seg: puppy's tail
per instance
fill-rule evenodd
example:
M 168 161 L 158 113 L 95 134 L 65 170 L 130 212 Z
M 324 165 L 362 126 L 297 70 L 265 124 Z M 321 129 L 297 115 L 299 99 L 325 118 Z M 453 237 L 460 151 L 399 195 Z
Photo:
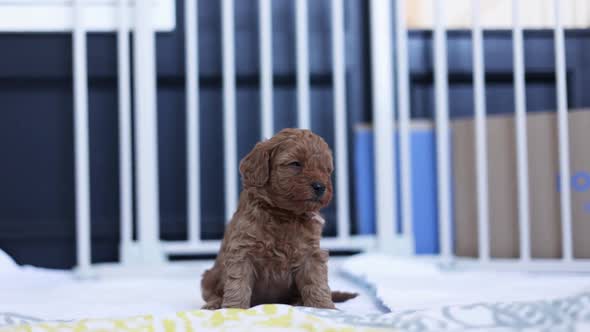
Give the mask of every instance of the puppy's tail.
M 339 303 L 344 302 L 348 300 L 352 299 L 358 296 L 358 294 L 356 293 L 342 292 L 338 291 L 334 291 L 331 293 L 332 297 L 332 301 L 335 303 Z

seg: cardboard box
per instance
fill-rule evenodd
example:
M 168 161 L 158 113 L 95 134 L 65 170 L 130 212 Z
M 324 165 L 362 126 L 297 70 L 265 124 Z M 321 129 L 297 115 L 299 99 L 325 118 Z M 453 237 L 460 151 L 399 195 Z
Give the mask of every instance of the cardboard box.
M 559 175 L 559 158 L 556 113 L 528 113 L 527 118 L 527 126 L 529 177 L 531 254 L 533 258 L 559 258 L 562 254 L 562 240 L 560 210 Z M 487 117 L 489 203 L 490 215 L 490 248 L 492 257 L 503 258 L 519 257 L 519 239 L 515 123 L 513 115 L 495 115 Z M 476 257 L 478 253 L 477 197 L 475 161 L 475 147 L 474 120 L 470 118 L 452 121 L 453 143 L 453 164 L 455 227 L 455 253 L 459 256 Z M 569 112 L 570 140 L 570 158 L 572 191 L 572 221 L 574 248 L 574 257 L 579 258 L 590 258 L 590 164 L 590 151 L 588 147 L 590 140 L 590 113 L 587 109 Z

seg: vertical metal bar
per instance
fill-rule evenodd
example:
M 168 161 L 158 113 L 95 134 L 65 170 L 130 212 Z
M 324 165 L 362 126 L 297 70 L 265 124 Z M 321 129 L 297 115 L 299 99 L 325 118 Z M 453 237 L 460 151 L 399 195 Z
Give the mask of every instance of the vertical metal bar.
M 392 63 L 393 59 L 391 39 L 391 32 L 392 22 L 390 0 L 370 0 L 371 48 L 372 93 L 373 107 L 373 119 L 375 131 L 374 143 L 376 168 L 376 210 L 378 246 L 383 252 L 392 252 L 395 247 L 395 241 L 394 237 L 396 220 L 396 195 L 395 190 L 396 186 L 394 165 L 394 120 L 393 116 L 394 102 L 394 96 Z
M 530 261 L 530 232 L 529 189 L 528 166 L 527 132 L 526 121 L 526 99 L 525 90 L 523 33 L 519 18 L 520 12 L 519 0 L 513 0 L 512 5 L 513 27 L 513 50 L 514 72 L 516 120 L 517 156 L 518 199 L 519 209 L 520 256 L 523 261 Z
M 236 96 L 234 46 L 234 4 L 233 0 L 222 0 L 222 46 L 223 68 L 223 87 L 224 109 L 224 142 L 225 176 L 225 214 L 226 222 L 229 222 L 237 206 L 238 192 L 238 173 L 236 125 Z
M 272 19 L 271 0 L 259 0 L 259 19 L 260 24 L 259 28 L 260 48 L 261 104 L 261 139 L 269 138 L 274 134 L 273 101 L 273 86 L 272 39 Z
M 401 196 L 401 212 L 403 223 L 403 233 L 408 239 L 413 240 L 413 222 L 412 199 L 411 158 L 410 112 L 409 91 L 409 82 L 410 78 L 409 70 L 407 40 L 406 11 L 406 0 L 397 0 L 396 15 L 397 75 L 399 125 L 400 155 Z
M 300 128 L 311 129 L 310 110 L 309 64 L 308 35 L 308 5 L 307 0 L 295 0 L 296 22 L 296 46 L 297 68 L 297 90 L 298 112 L 298 125 Z
M 119 174 L 120 180 L 119 184 L 120 196 L 120 207 L 121 247 L 124 248 L 132 242 L 132 220 L 133 216 L 132 197 L 132 170 L 131 121 L 130 64 L 129 62 L 130 50 L 129 24 L 128 19 L 127 0 L 118 0 L 118 12 L 117 49 L 118 62 L 119 126 Z
M 346 78 L 345 47 L 344 43 L 345 39 L 345 32 L 343 0 L 332 0 L 331 5 L 332 27 L 332 40 L 334 99 L 334 121 L 336 138 L 335 143 L 336 160 L 337 210 L 337 218 L 338 226 L 337 230 L 338 238 L 343 239 L 347 239 L 350 235 L 349 188 L 348 152 L 347 135 L 346 92 L 345 80 Z
M 186 100 L 187 162 L 188 160 L 187 177 L 188 182 L 187 186 L 188 238 L 190 242 L 198 242 L 200 239 L 200 214 L 201 210 L 200 197 L 200 164 L 199 153 L 200 149 L 199 128 L 199 104 L 198 93 L 199 89 L 198 76 L 198 11 L 197 0 L 185 0 L 185 43 L 186 83 L 185 88 Z
M 587 0 L 577 0 L 579 1 L 575 1 L 575 10 L 574 8 L 575 24 L 576 28 L 581 28 L 588 27 L 589 22 L 587 21 L 590 17 L 590 7 Z
M 91 236 L 90 185 L 89 146 L 88 109 L 88 85 L 86 43 L 86 30 L 84 24 L 83 7 L 82 0 L 74 0 L 73 58 L 74 102 L 74 127 L 76 202 L 76 242 L 78 270 L 82 275 L 89 272 L 91 261 Z
M 449 127 L 448 94 L 448 83 L 447 56 L 445 22 L 445 7 L 441 0 L 434 0 L 434 14 L 435 20 L 434 43 L 435 85 L 436 117 L 436 130 L 438 194 L 440 242 L 442 259 L 449 259 L 452 255 L 450 208 L 450 190 L 449 149 L 450 140 Z
M 485 93 L 483 42 L 482 28 L 480 22 L 480 0 L 472 0 L 472 29 L 473 51 L 473 66 L 474 64 L 473 76 L 475 96 L 475 135 L 476 139 L 475 152 L 476 158 L 478 225 L 479 258 L 483 261 L 488 261 L 490 258 L 490 252 L 488 191 L 487 140 Z
M 161 254 L 158 250 L 159 242 L 159 197 L 157 141 L 157 118 L 156 107 L 157 103 L 156 88 L 155 35 L 152 14 L 152 3 L 148 1 L 135 1 L 134 61 L 135 119 L 136 167 L 136 182 L 138 234 L 139 245 L 145 262 L 158 262 L 162 260 Z
M 564 260 L 573 260 L 572 235 L 572 227 L 570 179 L 569 131 L 568 114 L 567 93 L 565 48 L 564 33 L 561 18 L 561 12 L 560 3 L 564 1 L 554 0 L 554 7 L 555 23 L 554 30 L 555 52 L 557 86 L 558 126 L 559 148 L 560 176 L 560 189 L 561 211 L 563 256 Z

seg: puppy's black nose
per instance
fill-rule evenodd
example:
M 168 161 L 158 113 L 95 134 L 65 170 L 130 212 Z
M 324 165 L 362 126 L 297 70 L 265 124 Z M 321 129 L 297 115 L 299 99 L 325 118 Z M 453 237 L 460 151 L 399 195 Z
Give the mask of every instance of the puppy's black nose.
M 311 185 L 317 197 L 322 197 L 326 190 L 326 186 L 318 182 L 313 182 Z

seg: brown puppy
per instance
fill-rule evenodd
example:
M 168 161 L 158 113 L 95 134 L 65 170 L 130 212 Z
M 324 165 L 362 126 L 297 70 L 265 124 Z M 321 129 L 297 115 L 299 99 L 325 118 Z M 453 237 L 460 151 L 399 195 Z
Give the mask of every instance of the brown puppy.
M 323 225 L 319 211 L 331 201 L 333 192 L 331 180 L 333 165 L 331 150 L 323 139 L 307 130 L 284 129 L 272 138 L 260 143 L 239 163 L 243 186 L 238 208 L 225 232 L 220 251 L 213 267 L 204 273 L 201 284 L 203 297 L 206 303 L 203 309 L 244 308 L 266 303 L 279 303 L 322 308 L 334 308 L 334 303 L 354 298 L 356 294 L 337 292 L 332 293 L 328 285 L 327 252 L 320 249 L 320 241 Z

